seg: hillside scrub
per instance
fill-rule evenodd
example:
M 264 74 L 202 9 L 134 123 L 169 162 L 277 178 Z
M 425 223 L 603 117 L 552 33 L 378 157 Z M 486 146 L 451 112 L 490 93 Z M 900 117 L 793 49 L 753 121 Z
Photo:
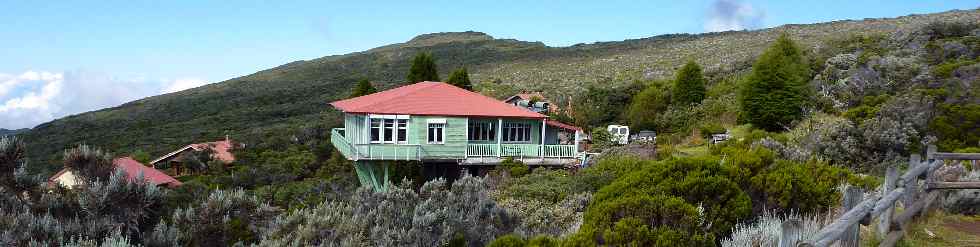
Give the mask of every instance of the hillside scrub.
M 362 79 L 357 82 L 357 83 L 352 90 L 351 94 L 350 94 L 349 98 L 352 98 L 366 95 L 374 93 L 378 91 L 371 83 L 368 79 Z

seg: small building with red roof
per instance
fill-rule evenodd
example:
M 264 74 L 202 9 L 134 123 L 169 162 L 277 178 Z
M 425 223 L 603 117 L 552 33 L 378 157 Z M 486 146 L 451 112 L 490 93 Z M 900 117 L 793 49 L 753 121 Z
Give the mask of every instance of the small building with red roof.
M 181 186 L 183 184 L 176 179 L 156 169 L 147 166 L 129 157 L 122 157 L 112 160 L 117 171 L 122 170 L 125 174 L 129 182 L 137 182 L 141 175 L 145 182 L 158 186 L 173 188 Z M 49 183 L 52 184 L 57 183 L 68 188 L 71 188 L 77 185 L 77 177 L 69 170 L 66 167 L 48 179 Z
M 359 165 L 369 161 L 412 160 L 426 162 L 449 162 L 461 165 L 488 165 L 499 164 L 503 159 L 512 158 L 530 165 L 563 165 L 574 163 L 578 156 L 576 127 L 550 120 L 548 116 L 442 82 L 425 81 L 363 96 L 332 102 L 333 107 L 344 113 L 344 128 L 335 128 L 331 135 L 332 143 L 346 158 L 359 164 L 358 173 L 364 183 L 377 183 L 376 174 L 386 172 Z M 571 129 L 576 133 L 574 141 L 562 143 L 557 133 L 561 129 Z
M 150 165 L 155 168 L 164 170 L 173 175 L 178 176 L 191 173 L 187 169 L 186 164 L 195 152 L 201 152 L 209 150 L 211 153 L 211 159 L 219 161 L 225 164 L 231 163 L 236 159 L 231 151 L 234 149 L 234 143 L 227 136 L 224 140 L 220 141 L 190 144 L 180 148 L 151 161 Z

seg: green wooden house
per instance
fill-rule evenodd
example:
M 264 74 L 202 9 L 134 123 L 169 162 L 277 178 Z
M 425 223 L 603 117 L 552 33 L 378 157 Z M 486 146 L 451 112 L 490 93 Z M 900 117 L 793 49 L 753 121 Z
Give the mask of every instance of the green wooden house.
M 420 161 L 426 163 L 450 163 L 461 166 L 478 166 L 495 165 L 508 158 L 519 160 L 529 165 L 564 165 L 575 164 L 579 156 L 578 145 L 582 129 L 558 122 L 549 120 L 547 116 L 442 82 L 421 82 L 359 97 L 329 103 L 344 113 L 344 128 L 332 129 L 331 142 L 347 159 L 354 161 L 362 183 L 383 190 L 387 185 L 388 161 Z

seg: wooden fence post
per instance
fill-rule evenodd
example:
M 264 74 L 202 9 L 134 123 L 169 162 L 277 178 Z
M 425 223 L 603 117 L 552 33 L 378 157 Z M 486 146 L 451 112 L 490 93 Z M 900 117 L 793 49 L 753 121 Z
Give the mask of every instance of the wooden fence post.
M 884 210 L 878 217 L 878 225 L 877 223 L 878 236 L 882 238 L 887 235 L 890 230 L 890 224 L 892 220 L 892 216 L 894 209 L 894 203 L 890 203 L 893 205 L 887 205 L 887 209 Z M 883 197 L 888 195 L 892 191 L 896 189 L 896 184 L 898 177 L 898 170 L 896 166 L 889 166 L 886 171 L 884 186 L 882 194 Z
M 909 179 L 905 181 L 903 181 L 905 189 L 905 196 L 903 202 L 903 207 L 907 209 L 915 202 L 917 195 L 918 189 L 918 185 L 917 176 L 914 176 Z M 919 154 L 912 154 L 910 157 L 908 170 L 912 170 L 916 167 L 920 165 L 921 157 Z
M 857 247 L 860 243 L 860 239 L 859 235 L 860 231 L 860 223 L 849 225 L 843 233 L 840 239 L 840 246 L 845 247 Z M 845 192 L 843 200 L 843 208 L 845 212 L 857 206 L 863 199 L 863 189 L 853 186 L 848 186 Z
M 798 219 L 790 219 L 781 223 L 781 234 L 778 247 L 795 247 L 797 243 L 801 237 L 802 227 L 802 221 Z

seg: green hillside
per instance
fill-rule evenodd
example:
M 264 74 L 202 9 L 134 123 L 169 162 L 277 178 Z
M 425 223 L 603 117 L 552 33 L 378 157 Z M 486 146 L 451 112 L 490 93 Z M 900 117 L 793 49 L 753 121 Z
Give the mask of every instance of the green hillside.
M 358 79 L 369 78 L 381 89 L 393 88 L 403 80 L 411 59 L 418 51 L 432 52 L 444 77 L 456 67 L 467 66 L 476 85 L 487 94 L 499 97 L 521 90 L 539 90 L 556 100 L 561 101 L 593 84 L 609 87 L 624 84 L 634 79 L 654 79 L 671 77 L 675 68 L 692 59 L 702 65 L 708 74 L 728 73 L 747 69 L 755 57 L 782 32 L 809 48 L 828 40 L 857 33 L 889 35 L 937 21 L 980 22 L 980 10 L 971 10 L 883 19 L 872 19 L 801 25 L 787 25 L 764 30 L 699 34 L 673 34 L 633 40 L 574 45 L 569 47 L 550 47 L 541 43 L 495 38 L 479 32 L 442 33 L 421 35 L 407 42 L 379 47 L 367 51 L 290 63 L 249 75 L 185 91 L 146 98 L 119 106 L 67 117 L 40 125 L 21 135 L 28 145 L 31 161 L 49 165 L 31 172 L 49 173 L 58 167 L 62 150 L 82 142 L 120 152 L 145 151 L 155 156 L 184 144 L 221 138 L 226 135 L 241 140 L 272 137 L 280 138 L 291 130 L 310 125 L 334 125 L 338 123 L 337 114 L 326 103 L 348 95 L 351 87 Z

